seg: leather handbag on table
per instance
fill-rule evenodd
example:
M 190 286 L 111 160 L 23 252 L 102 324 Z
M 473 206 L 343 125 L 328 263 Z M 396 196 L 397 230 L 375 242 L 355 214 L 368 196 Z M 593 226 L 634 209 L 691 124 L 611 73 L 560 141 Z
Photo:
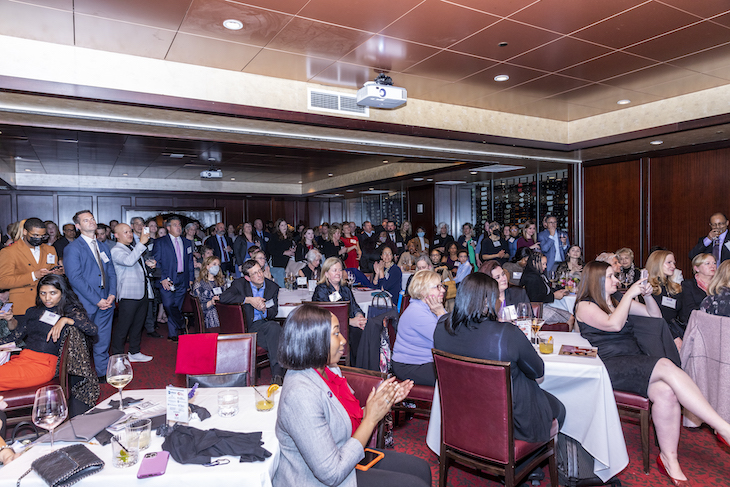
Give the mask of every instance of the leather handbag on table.
M 95 474 L 102 470 L 105 464 L 102 460 L 82 444 L 75 444 L 54 451 L 33 461 L 30 469 L 19 478 L 16 485 L 19 487 L 21 480 L 33 470 L 44 480 L 49 487 L 68 487 L 88 476 Z

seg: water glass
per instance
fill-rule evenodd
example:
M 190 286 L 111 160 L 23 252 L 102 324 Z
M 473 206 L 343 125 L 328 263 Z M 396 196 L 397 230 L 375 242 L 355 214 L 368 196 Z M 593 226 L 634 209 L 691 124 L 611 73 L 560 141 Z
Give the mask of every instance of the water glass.
M 237 390 L 227 389 L 218 393 L 218 414 L 222 417 L 231 417 L 236 415 L 239 411 L 239 399 Z
M 134 437 L 138 438 L 138 442 L 139 450 L 144 450 L 148 448 L 150 444 L 151 434 L 151 419 L 141 419 L 127 424 L 125 428 L 127 437 Z

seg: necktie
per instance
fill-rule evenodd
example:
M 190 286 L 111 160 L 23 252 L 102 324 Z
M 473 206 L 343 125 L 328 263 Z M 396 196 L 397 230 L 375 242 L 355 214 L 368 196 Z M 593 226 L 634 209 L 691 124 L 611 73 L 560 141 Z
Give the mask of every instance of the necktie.
M 227 262 L 227 253 L 225 249 L 226 245 L 225 244 L 224 238 L 222 236 L 218 236 L 218 238 L 219 246 L 221 250 L 221 254 L 222 262 Z
M 720 239 L 716 237 L 713 241 L 713 247 L 712 254 L 716 261 L 717 266 L 719 267 L 720 263 Z
M 176 254 L 177 258 L 177 272 L 181 274 L 184 270 L 184 265 L 182 251 L 181 246 L 179 241 L 179 237 L 173 237 L 173 241 L 175 245 Z
M 93 246 L 96 260 L 99 267 L 101 273 L 102 283 L 102 287 L 105 288 L 106 286 L 106 278 L 102 261 L 101 260 L 99 251 L 98 247 L 98 243 L 95 239 L 94 241 L 94 245 Z

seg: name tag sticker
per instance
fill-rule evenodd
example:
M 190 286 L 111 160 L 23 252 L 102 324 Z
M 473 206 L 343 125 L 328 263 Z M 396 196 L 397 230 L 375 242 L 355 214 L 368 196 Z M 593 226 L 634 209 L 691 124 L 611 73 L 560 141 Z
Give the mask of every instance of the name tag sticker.
M 307 284 L 307 278 L 305 277 L 300 277 L 302 276 L 298 277 L 297 278 L 297 285 L 300 286 L 306 286 Z
M 109 259 L 105 252 L 101 252 L 100 255 L 100 257 L 103 263 L 109 263 L 110 260 Z
M 329 298 L 330 302 L 335 302 L 340 300 L 341 298 L 340 292 L 336 291 L 335 292 L 329 295 Z
M 152 251 L 154 247 L 154 245 L 155 244 L 151 243 L 147 246 L 148 251 Z
M 498 239 L 497 241 L 493 241 L 493 246 L 496 247 L 501 247 L 501 243 Z
M 265 306 L 268 310 L 268 308 L 272 308 L 275 304 L 273 299 L 271 299 L 265 302 Z
M 39 320 L 52 326 L 53 326 L 57 323 L 61 316 L 55 313 L 49 311 L 45 311 Z
M 516 309 L 514 305 L 510 305 L 503 308 L 503 313 L 504 319 L 511 320 L 515 320 L 517 317 Z
M 396 246 L 400 248 L 401 247 L 403 247 L 403 243 L 402 242 L 398 242 L 397 241 Z
M 187 253 L 188 255 L 192 253 L 192 247 L 188 247 L 187 249 Z
M 661 301 L 662 306 L 668 307 L 674 309 L 676 309 L 677 300 L 676 299 L 665 296 L 662 297 L 662 303 Z
M 521 278 L 523 273 L 521 272 L 514 272 L 512 275 L 513 279 L 519 279 Z
M 221 287 L 214 287 L 213 290 L 214 295 L 220 295 L 222 294 L 222 290 Z
M 52 254 L 47 254 L 47 264 L 55 264 L 56 256 Z

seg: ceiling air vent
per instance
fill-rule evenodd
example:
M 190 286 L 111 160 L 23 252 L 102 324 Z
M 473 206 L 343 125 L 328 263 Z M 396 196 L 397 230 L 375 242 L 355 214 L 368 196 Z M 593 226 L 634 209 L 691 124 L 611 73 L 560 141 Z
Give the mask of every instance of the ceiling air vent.
M 323 111 L 333 113 L 344 114 L 369 117 L 369 107 L 361 106 L 357 105 L 357 100 L 356 96 L 347 95 L 340 93 L 313 89 L 308 88 L 308 108 L 312 110 Z

